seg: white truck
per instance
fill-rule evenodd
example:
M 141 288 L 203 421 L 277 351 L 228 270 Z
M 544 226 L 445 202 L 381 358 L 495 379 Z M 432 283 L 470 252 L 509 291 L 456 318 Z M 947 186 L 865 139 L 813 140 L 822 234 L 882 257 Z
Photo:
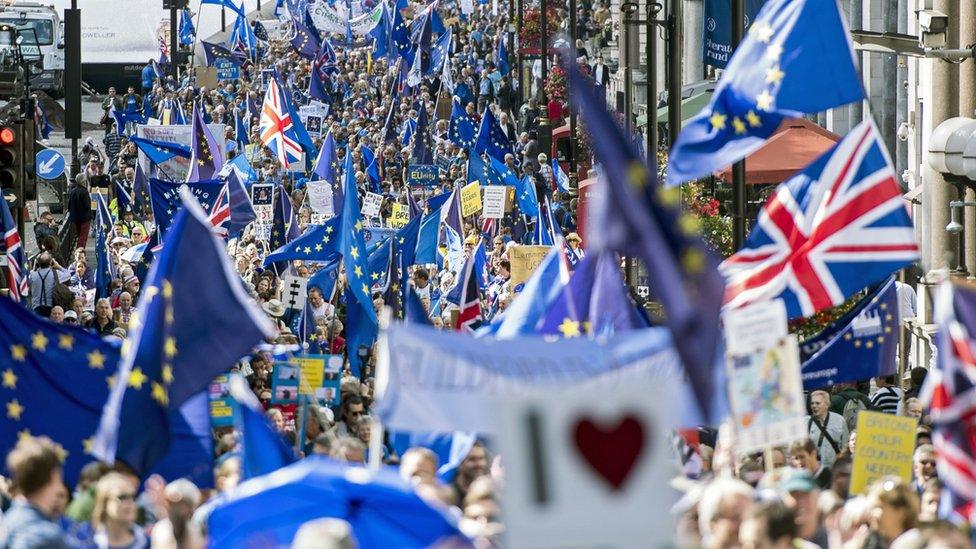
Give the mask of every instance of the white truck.
M 43 90 L 53 97 L 58 98 L 63 95 L 65 58 L 64 53 L 64 31 L 63 20 L 54 6 L 31 2 L 16 1 L 10 4 L 0 4 L 0 25 L 11 25 L 17 29 L 21 38 L 20 49 L 25 60 L 32 62 L 34 68 L 30 72 L 30 84 L 33 89 Z M 7 47 L 0 44 L 0 49 Z

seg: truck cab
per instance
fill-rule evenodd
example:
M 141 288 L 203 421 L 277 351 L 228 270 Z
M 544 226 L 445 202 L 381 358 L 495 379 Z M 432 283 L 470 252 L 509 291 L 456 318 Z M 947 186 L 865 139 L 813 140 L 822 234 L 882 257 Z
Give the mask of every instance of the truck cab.
M 7 5 L 0 5 L 0 23 L 14 26 L 21 36 L 20 49 L 24 59 L 32 65 L 29 76 L 32 89 L 45 91 L 54 98 L 63 96 L 64 74 L 64 24 L 54 6 L 30 2 L 17 2 Z M 0 49 L 8 47 L 0 44 Z

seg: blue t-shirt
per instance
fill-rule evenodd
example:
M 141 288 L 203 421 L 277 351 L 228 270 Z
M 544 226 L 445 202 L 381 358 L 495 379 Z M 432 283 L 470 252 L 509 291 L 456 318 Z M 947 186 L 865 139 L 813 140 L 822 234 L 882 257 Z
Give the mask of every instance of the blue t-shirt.
M 141 83 L 143 88 L 146 89 L 151 88 L 155 79 L 155 72 L 152 66 L 147 64 L 141 71 Z

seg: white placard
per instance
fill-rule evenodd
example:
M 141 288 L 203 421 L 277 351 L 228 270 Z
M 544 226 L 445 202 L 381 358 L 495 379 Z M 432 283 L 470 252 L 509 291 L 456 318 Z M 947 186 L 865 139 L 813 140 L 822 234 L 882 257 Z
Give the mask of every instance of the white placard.
M 485 218 L 500 219 L 504 217 L 505 209 L 505 201 L 508 190 L 507 186 L 494 185 L 483 188 L 482 217 Z
M 736 309 L 731 309 L 724 312 L 723 317 L 725 332 L 727 355 L 741 355 L 751 353 L 759 349 L 765 349 L 777 346 L 788 333 L 786 308 L 784 302 L 779 299 L 752 304 Z
M 364 198 L 361 212 L 365 217 L 375 218 L 379 217 L 380 211 L 383 201 L 383 196 L 375 193 L 367 192 Z
M 284 288 L 282 294 L 282 301 L 287 308 L 298 310 L 303 310 L 307 296 L 307 287 L 308 279 L 296 276 L 286 276 L 284 279 Z
M 524 394 L 509 393 L 499 399 L 495 408 L 499 415 L 497 438 L 499 453 L 505 456 L 505 485 L 502 491 L 506 547 L 521 548 L 594 547 L 672 547 L 674 528 L 669 510 L 678 497 L 668 483 L 677 470 L 670 453 L 672 423 L 669 384 L 643 382 L 613 389 L 613 399 L 598 398 L 599 391 L 574 389 Z
M 318 181 L 309 181 L 306 186 L 309 204 L 314 213 L 330 217 L 334 215 L 333 192 L 331 185 L 323 180 Z

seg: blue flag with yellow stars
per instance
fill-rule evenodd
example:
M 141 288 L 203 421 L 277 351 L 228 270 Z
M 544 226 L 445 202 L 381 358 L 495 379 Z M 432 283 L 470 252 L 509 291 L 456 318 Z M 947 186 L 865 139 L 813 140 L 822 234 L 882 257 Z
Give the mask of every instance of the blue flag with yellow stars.
M 497 160 L 489 156 L 489 161 L 486 162 L 480 155 L 471 153 L 468 160 L 466 179 L 468 183 L 478 181 L 482 186 L 489 185 L 500 185 L 505 184 L 501 175 L 495 168 L 495 164 Z
M 709 104 L 683 128 L 671 152 L 667 169 L 667 183 L 673 185 L 707 175 L 743 158 L 761 147 L 785 118 L 799 117 L 863 99 L 864 91 L 857 69 L 850 39 L 843 23 L 836 0 L 769 0 L 760 12 L 745 38 L 733 55 Z
M 361 215 L 351 151 L 347 148 L 345 155 L 345 178 L 344 201 L 341 217 L 340 243 L 347 280 L 347 349 L 350 367 L 353 374 L 359 376 L 363 356 L 367 354 L 378 331 L 378 322 L 372 301 L 370 272 L 367 263 L 366 248 L 362 231 Z
M 223 154 L 218 143 L 203 120 L 200 108 L 194 105 L 193 113 L 190 166 L 186 182 L 194 182 L 202 180 L 213 179 L 223 167 Z
M 279 250 L 289 243 L 301 236 L 301 230 L 290 199 L 283 186 L 279 184 L 274 194 L 274 209 L 270 245 L 272 249 Z M 277 261 L 271 266 L 280 277 L 289 265 L 284 261 Z
M 151 269 L 129 326 L 130 330 L 123 347 L 115 384 L 105 405 L 94 446 L 95 455 L 109 464 L 120 459 L 141 475 L 149 471 L 168 453 L 172 440 L 180 431 L 182 414 L 180 408 L 207 387 L 214 377 L 226 372 L 255 345 L 274 333 L 273 327 L 264 313 L 249 298 L 227 256 L 224 244 L 213 232 L 206 215 L 190 193 L 182 192 L 183 207 L 177 216 Z M 183 463 L 188 470 L 201 464 Z M 201 281 L 206 281 L 206 290 L 201 292 Z
M 492 112 L 490 107 L 486 107 L 485 111 L 482 118 L 474 148 L 475 153 L 480 154 L 486 152 L 490 155 L 500 160 L 504 160 L 506 154 L 513 153 L 513 149 L 512 144 L 503 131 Z
M 719 316 L 724 294 L 724 281 L 717 269 L 718 260 L 706 247 L 700 236 L 696 218 L 682 211 L 677 189 L 663 189 L 655 177 L 656 169 L 648 167 L 628 136 L 611 117 L 592 84 L 581 75 L 574 62 L 565 62 L 575 100 L 574 105 L 590 132 L 595 158 L 602 168 L 602 191 L 594 206 L 595 222 L 601 229 L 590 236 L 589 254 L 604 249 L 640 259 L 646 267 L 650 286 L 664 309 L 671 334 L 702 415 L 711 420 L 718 393 L 716 367 L 720 347 Z M 575 54 L 568 52 L 566 61 L 575 60 Z
M 153 140 L 136 136 L 131 136 L 128 140 L 134 143 L 149 159 L 152 163 L 159 164 L 167 161 L 176 156 L 189 159 L 191 156 L 190 148 L 186 146 L 175 143 Z
M 154 220 L 163 236 L 167 232 L 175 216 L 184 206 L 179 196 L 180 188 L 185 186 L 208 212 L 219 196 L 225 183 L 221 180 L 214 180 L 198 181 L 190 183 L 179 183 L 151 177 L 149 186 L 150 198 Z
M 317 38 L 311 30 L 300 22 L 293 21 L 295 35 L 291 38 L 291 43 L 299 55 L 307 59 L 314 59 L 318 54 L 320 45 Z
M 40 317 L 5 296 L 0 296 L 0 378 L 0 411 L 5 419 L 0 422 L 0 445 L 8 451 L 21 438 L 45 435 L 63 448 L 65 482 L 70 486 L 76 482 L 81 468 L 95 457 L 91 455 L 92 437 L 97 429 L 103 406 L 108 395 L 110 379 L 119 358 L 119 347 L 86 330 L 65 324 L 58 324 Z
M 529 218 L 536 218 L 540 216 L 540 210 L 535 183 L 530 175 L 527 175 L 516 183 L 516 198 L 520 211 Z
M 339 231 L 341 227 L 341 216 L 336 216 L 331 218 L 322 225 L 312 226 L 303 234 L 294 240 L 276 249 L 263 260 L 266 267 L 276 262 L 292 260 L 317 261 L 331 261 L 340 255 L 339 240 Z
M 412 135 L 412 149 L 411 156 L 413 164 L 433 164 L 433 147 L 428 124 L 428 117 L 427 107 L 421 100 L 417 108 L 418 114 L 416 128 Z
M 489 180 L 488 184 L 500 184 L 509 185 L 517 187 L 519 184 L 519 179 L 511 169 L 505 164 L 499 160 L 489 156 L 489 160 L 492 172 L 496 172 L 494 176 L 497 180 Z
M 339 165 L 335 139 L 331 130 L 330 130 L 322 144 L 313 172 L 322 180 L 326 181 L 332 187 L 334 212 L 340 211 L 343 203 L 342 199 L 343 195 L 341 182 L 339 176 Z
M 474 122 L 467 114 L 457 98 L 453 98 L 452 111 L 449 123 L 448 139 L 453 143 L 462 149 L 469 149 L 475 145 L 476 132 Z

